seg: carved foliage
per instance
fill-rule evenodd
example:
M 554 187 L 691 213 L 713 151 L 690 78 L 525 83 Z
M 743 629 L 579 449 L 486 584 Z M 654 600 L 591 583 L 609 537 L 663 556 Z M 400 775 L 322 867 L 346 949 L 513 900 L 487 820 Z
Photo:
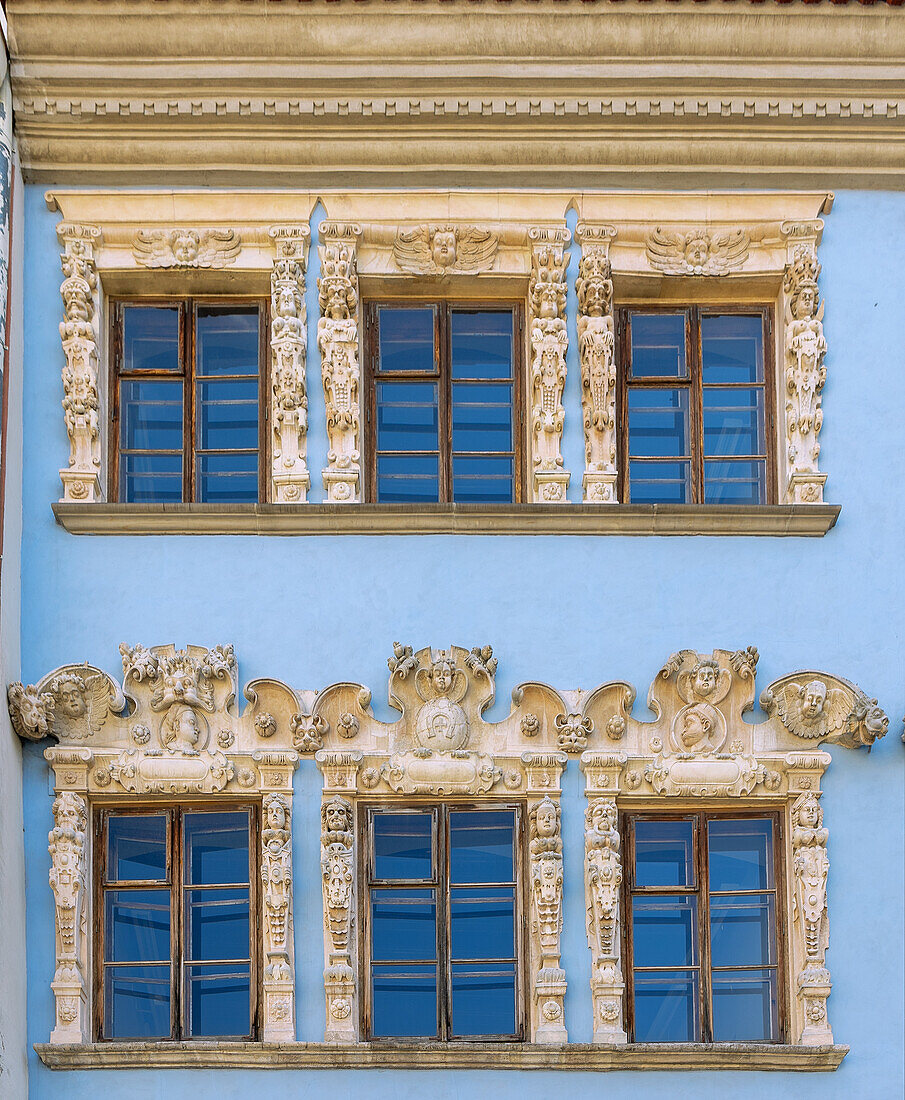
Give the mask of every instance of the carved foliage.
M 235 230 L 220 228 L 208 229 L 177 228 L 170 230 L 139 230 L 135 236 L 132 248 L 134 258 L 138 264 L 153 269 L 179 268 L 184 269 L 198 268 L 202 269 L 221 268 L 233 264 L 241 249 L 241 239 Z
M 493 265 L 498 245 L 498 234 L 475 226 L 441 225 L 424 225 L 409 231 L 398 231 L 393 246 L 394 257 L 400 269 L 409 273 L 435 276 L 462 273 L 476 273 L 490 270 Z
M 51 862 L 49 881 L 54 894 L 56 925 L 56 968 L 53 982 L 57 1019 L 52 1042 L 78 1042 L 83 1040 L 82 1020 L 86 1006 L 86 993 L 84 967 L 84 941 L 86 934 L 86 853 L 87 807 L 84 799 L 74 792 L 64 791 L 53 802 L 53 812 L 55 824 L 48 837 Z
M 747 260 L 750 243 L 750 234 L 742 228 L 713 234 L 702 227 L 694 228 L 683 234 L 678 234 L 657 226 L 648 237 L 646 247 L 647 255 L 651 266 L 666 274 L 708 276 L 723 275 L 736 268 L 742 267 Z

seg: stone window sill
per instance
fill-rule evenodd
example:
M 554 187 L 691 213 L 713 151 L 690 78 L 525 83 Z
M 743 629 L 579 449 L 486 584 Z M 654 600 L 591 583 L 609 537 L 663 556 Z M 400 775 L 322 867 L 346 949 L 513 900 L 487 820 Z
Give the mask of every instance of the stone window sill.
M 386 505 L 160 504 L 54 503 L 55 520 L 72 534 L 129 535 L 165 534 L 328 535 L 504 534 L 509 535 L 717 535 L 822 537 L 835 525 L 841 506 L 829 504 L 744 506 L 722 505 L 556 505 L 522 504 L 492 506 L 478 505 Z
M 835 1071 L 849 1051 L 848 1045 L 806 1046 L 748 1043 L 698 1044 L 552 1045 L 474 1042 L 407 1044 L 360 1044 L 353 1046 L 313 1043 L 258 1043 L 222 1041 L 174 1043 L 119 1042 L 84 1045 L 36 1044 L 34 1048 L 45 1065 L 57 1070 L 167 1068 L 253 1068 L 262 1069 L 315 1068 L 450 1069 L 667 1070 Z

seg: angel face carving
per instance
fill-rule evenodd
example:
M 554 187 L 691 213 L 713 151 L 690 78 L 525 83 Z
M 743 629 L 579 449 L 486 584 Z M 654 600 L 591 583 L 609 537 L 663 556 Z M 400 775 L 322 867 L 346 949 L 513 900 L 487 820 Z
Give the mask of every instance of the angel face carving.
M 712 694 L 716 688 L 719 671 L 718 663 L 712 660 L 705 659 L 698 662 L 692 670 L 692 687 L 696 695 L 705 698 Z
M 451 267 L 455 265 L 457 257 L 457 232 L 451 228 L 434 229 L 431 238 L 431 255 L 434 262 L 438 267 Z
M 743 265 L 747 259 L 751 236 L 744 230 L 738 229 L 712 235 L 702 228 L 693 229 L 683 234 L 677 234 L 657 226 L 648 238 L 646 248 L 651 266 L 667 274 L 718 276 Z
M 172 237 L 172 251 L 177 264 L 188 266 L 192 265 L 197 260 L 199 251 L 199 241 L 198 234 L 189 230 L 177 230 Z
M 814 680 L 805 685 L 804 696 L 801 703 L 801 713 L 804 720 L 813 722 L 823 712 L 827 695 L 827 689 L 825 684 L 818 680 Z
M 452 662 L 443 657 L 439 657 L 432 665 L 430 676 L 432 685 L 438 696 L 444 696 L 448 694 L 451 689 L 453 681 L 453 667 Z
M 437 275 L 462 272 L 473 273 L 492 268 L 498 245 L 498 235 L 492 232 L 472 226 L 435 225 L 419 227 L 411 231 L 398 231 L 393 246 L 393 254 L 399 268 L 410 273 Z
M 710 252 L 710 239 L 707 234 L 700 232 L 693 232 L 686 235 L 684 251 L 685 262 L 694 273 L 702 273 Z
M 150 268 L 220 268 L 233 263 L 241 248 L 240 236 L 232 229 L 210 229 L 202 230 L 180 227 L 170 230 L 140 230 L 134 238 L 132 248 L 134 258 L 141 265 Z
M 73 676 L 59 677 L 59 683 L 56 689 L 57 700 L 60 713 L 70 718 L 78 718 L 87 714 L 87 704 L 85 696 L 85 686 L 81 679 Z

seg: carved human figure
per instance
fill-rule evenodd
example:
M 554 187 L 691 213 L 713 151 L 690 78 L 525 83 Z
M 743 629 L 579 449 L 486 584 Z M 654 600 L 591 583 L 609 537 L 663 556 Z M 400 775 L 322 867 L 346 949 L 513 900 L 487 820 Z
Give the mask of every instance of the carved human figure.
M 282 957 L 288 935 L 292 880 L 290 830 L 290 809 L 288 801 L 281 794 L 269 794 L 264 798 L 265 826 L 262 832 L 262 854 L 261 875 L 264 893 L 264 904 L 268 941 L 268 951 L 279 953 L 271 959 L 272 968 L 270 976 L 276 979 L 288 976 L 288 960 Z
M 54 894 L 56 925 L 56 968 L 53 983 L 57 1013 L 56 1041 L 79 1041 L 78 1006 L 84 999 L 84 990 L 80 938 L 85 935 L 85 842 L 87 827 L 87 807 L 84 799 L 74 792 L 64 791 L 54 801 L 52 808 L 55 824 L 48 837 L 48 848 L 51 860 L 49 882 Z
M 819 395 L 827 378 L 824 360 L 827 348 L 823 327 L 823 304 L 819 302 L 817 281 L 820 266 L 812 249 L 802 245 L 787 268 L 783 284 L 786 293 L 785 348 L 786 411 L 788 438 L 788 458 L 791 473 L 816 474 L 819 451 L 818 437 L 823 423 Z
M 568 339 L 564 317 L 565 297 L 565 263 L 562 246 L 558 241 L 548 241 L 542 231 L 533 231 L 543 243 L 536 244 L 532 253 L 532 271 L 529 289 L 531 308 L 530 340 L 532 349 L 531 372 L 531 389 L 533 453 L 532 461 L 535 472 L 534 499 L 563 500 L 568 477 L 563 468 L 561 442 L 564 420 L 562 397 L 566 376 L 566 359 Z
M 826 888 L 829 865 L 826 849 L 828 831 L 822 827 L 822 811 L 818 799 L 810 793 L 800 797 L 792 809 L 793 870 L 795 877 L 795 915 L 802 921 L 807 959 L 822 960 L 826 945 L 825 915 L 826 911 Z
M 590 803 L 586 812 L 586 870 L 589 893 L 588 905 L 589 919 L 588 929 L 592 948 L 598 957 L 614 957 L 616 942 L 615 937 L 618 914 L 619 890 L 622 880 L 622 868 L 619 854 L 620 840 L 616 825 L 617 813 L 615 803 L 609 799 L 596 799 Z
M 162 728 L 163 743 L 169 752 L 190 756 L 198 755 L 198 745 L 202 735 L 199 719 L 192 707 L 186 704 L 173 704 L 163 721 Z
M 705 755 L 717 752 L 722 745 L 722 727 L 719 714 L 714 707 L 707 703 L 697 703 L 683 709 L 677 717 L 680 744 L 687 754 L 698 755 Z
M 271 276 L 272 319 L 271 328 L 272 370 L 272 469 L 274 498 L 279 503 L 305 502 L 310 483 L 306 446 L 308 422 L 307 413 L 306 365 L 305 252 L 308 237 L 307 228 L 276 226 L 269 231 L 277 249 Z
M 459 703 L 467 692 L 468 682 L 464 670 L 458 668 L 451 652 L 442 650 L 431 653 L 431 664 L 429 669 L 418 669 L 415 679 L 417 692 L 425 702 L 416 715 L 414 729 L 414 739 L 418 747 L 417 751 L 427 754 L 434 751 L 456 753 L 464 750 L 468 739 L 468 719 Z

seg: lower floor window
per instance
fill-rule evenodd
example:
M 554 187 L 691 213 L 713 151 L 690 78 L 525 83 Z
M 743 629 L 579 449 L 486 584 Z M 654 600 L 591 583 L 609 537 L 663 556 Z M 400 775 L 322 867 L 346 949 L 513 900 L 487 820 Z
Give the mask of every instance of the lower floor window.
M 777 860 L 775 852 L 779 821 L 773 816 L 735 817 L 691 813 L 680 817 L 634 815 L 628 819 L 627 932 L 634 1042 L 687 1042 L 778 1041 L 782 1038 L 780 939 L 777 929 Z
M 251 856 L 252 809 L 246 808 L 213 811 L 175 808 L 151 811 L 103 811 L 100 819 L 98 924 L 99 1038 L 106 1039 L 254 1038 L 255 990 Z

